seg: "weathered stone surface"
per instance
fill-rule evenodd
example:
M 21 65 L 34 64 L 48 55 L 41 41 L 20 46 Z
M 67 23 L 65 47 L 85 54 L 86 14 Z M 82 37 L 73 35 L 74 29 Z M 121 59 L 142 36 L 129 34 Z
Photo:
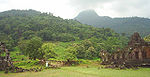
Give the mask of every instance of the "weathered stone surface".
M 150 60 L 150 45 L 146 42 L 140 37 L 139 33 L 135 32 L 137 33 L 134 33 L 131 37 L 130 41 L 128 42 L 128 46 L 126 47 L 122 50 L 120 50 L 120 49 L 115 52 L 109 55 L 112 55 L 110 56 L 106 55 L 110 53 L 106 52 L 104 52 L 104 50 L 100 52 L 100 56 L 101 56 L 103 63 L 102 61 L 102 65 L 104 63 L 112 66 L 108 66 L 110 67 L 113 68 L 116 67 L 122 68 L 127 67 L 134 67 L 132 66 L 136 67 L 143 64 L 143 63 L 148 64 L 150 64 L 150 61 L 147 60 Z M 107 61 L 106 58 L 108 57 L 109 57 Z
M 129 43 L 128 41 L 128 46 L 131 47 L 143 46 L 147 46 L 149 44 L 145 42 L 140 36 L 138 32 L 135 32 L 131 37 Z
M 112 58 L 111 55 L 111 54 L 106 51 L 103 50 L 99 52 L 101 53 L 98 55 L 100 55 L 104 65 L 106 63 Z
M 150 59 L 150 46 L 146 46 L 148 47 L 143 47 L 144 51 L 145 54 L 146 52 L 146 56 L 144 53 L 143 55 L 148 59 Z

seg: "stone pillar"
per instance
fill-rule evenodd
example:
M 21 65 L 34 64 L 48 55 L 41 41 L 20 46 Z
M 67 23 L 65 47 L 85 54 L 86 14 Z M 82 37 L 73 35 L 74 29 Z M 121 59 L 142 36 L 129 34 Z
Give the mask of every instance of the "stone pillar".
M 117 56 L 118 57 L 116 52 L 115 54 L 114 52 L 114 59 L 117 60 Z
M 132 54 L 131 58 L 132 56 L 132 60 L 136 60 L 136 52 L 132 52 L 131 54 Z
M 108 54 L 105 55 L 106 61 L 108 61 Z
M 139 60 L 143 60 L 143 56 L 141 55 L 143 55 L 141 50 L 139 50 L 138 56 Z
M 123 52 L 120 52 L 119 55 L 119 59 L 123 59 Z
M 105 59 L 105 55 L 106 54 L 102 53 L 102 60 L 105 61 L 106 57 Z

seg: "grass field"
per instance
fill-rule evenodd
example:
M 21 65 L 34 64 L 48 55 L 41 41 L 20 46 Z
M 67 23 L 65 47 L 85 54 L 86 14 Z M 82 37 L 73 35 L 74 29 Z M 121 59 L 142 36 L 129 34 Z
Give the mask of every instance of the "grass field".
M 16 73 L 11 73 L 5 74 L 2 72 L 0 72 L 0 77 L 150 77 L 150 68 L 142 68 L 135 70 L 130 69 L 124 70 L 107 69 L 99 69 L 96 67 L 89 67 L 89 68 L 81 66 L 78 66 L 74 67 L 63 67 L 60 69 L 49 69 L 39 72 L 32 72 Z

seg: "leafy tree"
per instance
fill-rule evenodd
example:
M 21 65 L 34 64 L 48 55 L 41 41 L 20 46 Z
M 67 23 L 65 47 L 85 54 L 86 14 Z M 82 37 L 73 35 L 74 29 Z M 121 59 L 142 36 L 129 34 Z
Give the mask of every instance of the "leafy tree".
M 43 56 L 43 54 L 40 50 L 39 52 L 39 48 L 41 48 L 42 44 L 42 39 L 38 37 L 33 37 L 33 38 L 29 40 L 25 40 L 24 42 L 24 40 L 18 43 L 21 44 L 19 46 L 20 50 L 24 53 L 24 55 L 28 56 L 32 59 L 34 59 L 34 60 L 38 58 L 39 59 L 41 59 Z
M 51 43 L 44 43 L 40 49 L 38 50 L 42 52 L 44 54 L 42 54 L 44 59 L 55 58 L 57 55 L 55 50 L 53 49 L 57 46 L 55 44 Z
M 5 43 L 5 44 L 7 48 L 7 49 L 12 50 L 12 47 L 14 47 L 14 41 L 11 36 L 7 36 L 7 34 L 1 33 L 0 34 L 0 41 L 4 43 Z
M 43 40 L 48 41 L 52 40 L 52 32 L 49 30 L 43 30 L 39 32 L 38 31 L 38 36 L 42 38 Z
M 87 59 L 92 59 L 98 56 L 96 56 L 96 51 L 94 47 L 92 46 L 90 47 L 86 50 Z
M 92 58 L 97 57 L 97 53 L 94 47 L 93 46 L 92 42 L 88 40 L 85 40 L 79 44 L 73 44 L 73 47 L 76 48 L 77 52 L 76 50 L 77 54 L 76 56 L 78 57 L 76 58 L 87 59 L 94 59 Z
M 34 35 L 35 37 L 35 33 L 33 31 L 29 30 L 30 31 L 25 31 L 22 36 L 23 36 L 23 39 L 26 40 L 31 39 Z
M 27 47 L 29 43 L 29 40 L 22 40 L 18 42 L 19 45 L 18 46 L 20 50 L 24 55 L 28 56 L 29 52 L 27 51 Z
M 76 60 L 77 58 L 76 54 L 77 56 L 77 52 L 76 48 L 75 48 L 71 46 L 69 46 L 65 51 L 64 55 L 63 53 L 64 56 L 63 57 L 64 59 L 69 61 L 72 60 Z

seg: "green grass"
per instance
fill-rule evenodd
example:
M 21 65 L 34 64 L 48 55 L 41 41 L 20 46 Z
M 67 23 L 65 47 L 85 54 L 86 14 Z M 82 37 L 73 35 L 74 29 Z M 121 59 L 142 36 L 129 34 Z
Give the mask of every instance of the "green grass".
M 107 69 L 99 69 L 96 67 L 91 67 L 87 68 L 82 66 L 83 67 L 79 66 L 75 66 L 77 67 L 64 67 L 60 69 L 50 69 L 39 72 L 31 72 L 17 73 L 13 73 L 5 74 L 2 72 L 0 72 L 0 77 L 149 77 L 150 75 L 150 68 L 141 68 L 137 70 L 127 69 L 129 70 L 123 70 Z

